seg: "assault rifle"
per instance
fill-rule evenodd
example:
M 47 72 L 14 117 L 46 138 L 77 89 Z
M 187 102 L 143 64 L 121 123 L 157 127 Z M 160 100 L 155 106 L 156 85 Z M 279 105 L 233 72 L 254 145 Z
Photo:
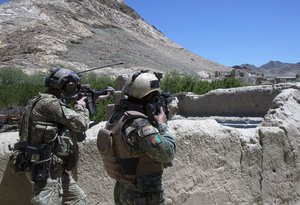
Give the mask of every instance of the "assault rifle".
M 149 119 L 152 123 L 156 124 L 156 120 L 155 122 L 153 115 L 158 115 L 160 112 L 160 107 L 162 107 L 164 112 L 165 112 L 167 119 L 169 119 L 169 110 L 168 105 L 176 98 L 169 93 L 170 92 L 162 91 L 160 95 L 158 95 L 152 103 L 148 103 L 146 106 L 146 112 Z
M 95 114 L 96 110 L 96 100 L 99 96 L 103 95 L 107 95 L 109 93 L 113 94 L 114 92 L 114 88 L 110 87 L 106 87 L 106 88 L 100 90 L 92 89 L 90 85 L 91 84 L 82 84 L 79 91 L 77 95 L 78 100 L 79 99 L 83 97 L 86 97 L 86 102 L 87 110 L 88 108 L 90 115 Z
M 111 87 L 107 87 L 103 89 L 99 90 L 98 90 L 91 88 L 90 84 L 81 84 L 80 90 L 79 91 L 77 95 L 78 100 L 79 99 L 83 97 L 88 97 L 86 98 L 87 110 L 88 108 L 90 115 L 95 114 L 96 110 L 96 100 L 99 96 L 103 95 L 107 95 L 109 93 L 113 94 L 114 93 L 114 89 Z M 107 67 L 109 67 L 124 64 L 123 62 L 119 62 L 119 63 L 110 64 L 102 66 L 97 67 L 83 71 L 77 72 L 78 75 L 95 70 Z

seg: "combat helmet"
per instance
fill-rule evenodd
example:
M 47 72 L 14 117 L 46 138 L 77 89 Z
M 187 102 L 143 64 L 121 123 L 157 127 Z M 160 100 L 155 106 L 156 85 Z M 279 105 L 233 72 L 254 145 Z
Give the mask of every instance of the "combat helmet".
M 80 79 L 78 75 L 72 70 L 67 69 L 58 67 L 54 68 L 53 67 L 50 71 L 50 75 L 45 79 L 45 85 L 46 87 L 51 89 L 55 89 L 61 92 L 68 94 L 74 94 L 79 89 L 80 85 Z
M 127 79 L 124 85 L 123 90 L 123 94 L 137 99 L 141 99 L 153 92 L 156 91 L 160 92 L 160 84 L 159 80 L 154 74 L 150 73 L 147 71 L 141 71 L 133 74 Z

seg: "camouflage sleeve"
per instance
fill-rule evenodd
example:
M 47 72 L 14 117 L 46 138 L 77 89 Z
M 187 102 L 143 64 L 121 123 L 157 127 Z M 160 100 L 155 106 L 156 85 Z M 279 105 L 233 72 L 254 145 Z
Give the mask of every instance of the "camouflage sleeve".
M 149 121 L 146 119 L 140 118 L 135 119 L 135 121 L 137 129 L 136 127 L 137 131 L 135 132 L 131 132 L 132 134 L 136 133 L 138 139 L 137 142 L 138 146 L 144 151 L 154 160 L 163 163 L 167 163 L 172 162 L 173 159 L 175 155 L 176 150 L 176 146 L 175 141 L 173 134 L 169 129 L 167 124 L 164 123 L 159 125 L 158 129 L 151 125 Z
M 55 101 L 52 97 L 52 99 L 45 99 L 41 100 L 37 108 L 38 110 L 39 108 L 39 113 L 43 113 L 43 117 L 44 116 L 50 121 L 64 125 L 69 129 L 72 131 L 77 132 L 84 132 L 88 129 L 89 123 L 89 114 L 88 110 L 82 107 L 76 106 L 75 105 L 74 109 L 68 107 L 64 104 L 62 104 L 59 100 L 55 99 Z
M 89 120 L 89 111 L 85 108 L 79 105 L 75 105 L 74 109 L 69 108 L 64 105 L 62 105 L 62 110 L 65 117 L 64 120 L 66 120 L 65 123 L 66 126 L 71 130 L 75 132 L 84 132 L 88 129 L 90 121 Z

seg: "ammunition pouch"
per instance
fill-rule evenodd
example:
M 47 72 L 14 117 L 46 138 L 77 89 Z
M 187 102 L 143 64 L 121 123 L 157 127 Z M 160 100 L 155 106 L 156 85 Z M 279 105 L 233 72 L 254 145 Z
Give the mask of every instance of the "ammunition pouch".
M 58 143 L 56 143 L 54 153 L 59 157 L 64 158 L 68 156 L 73 149 L 73 143 L 70 138 L 71 137 L 62 136 L 58 136 Z
M 78 145 L 73 143 L 68 133 L 66 137 L 65 134 L 66 130 L 65 130 L 60 134 L 58 135 L 57 140 L 55 144 L 54 152 L 53 152 L 56 156 L 64 161 L 63 165 L 66 170 L 69 171 L 70 171 L 75 168 L 76 165 L 78 160 Z
M 57 126 L 55 124 L 42 122 L 37 122 L 32 128 L 32 132 L 30 142 L 36 144 L 44 143 L 48 143 L 52 142 L 56 138 L 58 130 Z

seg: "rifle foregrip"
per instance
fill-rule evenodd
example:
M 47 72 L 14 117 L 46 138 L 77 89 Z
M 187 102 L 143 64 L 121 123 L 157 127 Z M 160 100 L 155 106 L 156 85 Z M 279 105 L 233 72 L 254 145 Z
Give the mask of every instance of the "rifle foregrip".
M 94 96 L 97 96 L 106 95 L 109 93 L 105 90 L 95 90 L 94 92 Z

